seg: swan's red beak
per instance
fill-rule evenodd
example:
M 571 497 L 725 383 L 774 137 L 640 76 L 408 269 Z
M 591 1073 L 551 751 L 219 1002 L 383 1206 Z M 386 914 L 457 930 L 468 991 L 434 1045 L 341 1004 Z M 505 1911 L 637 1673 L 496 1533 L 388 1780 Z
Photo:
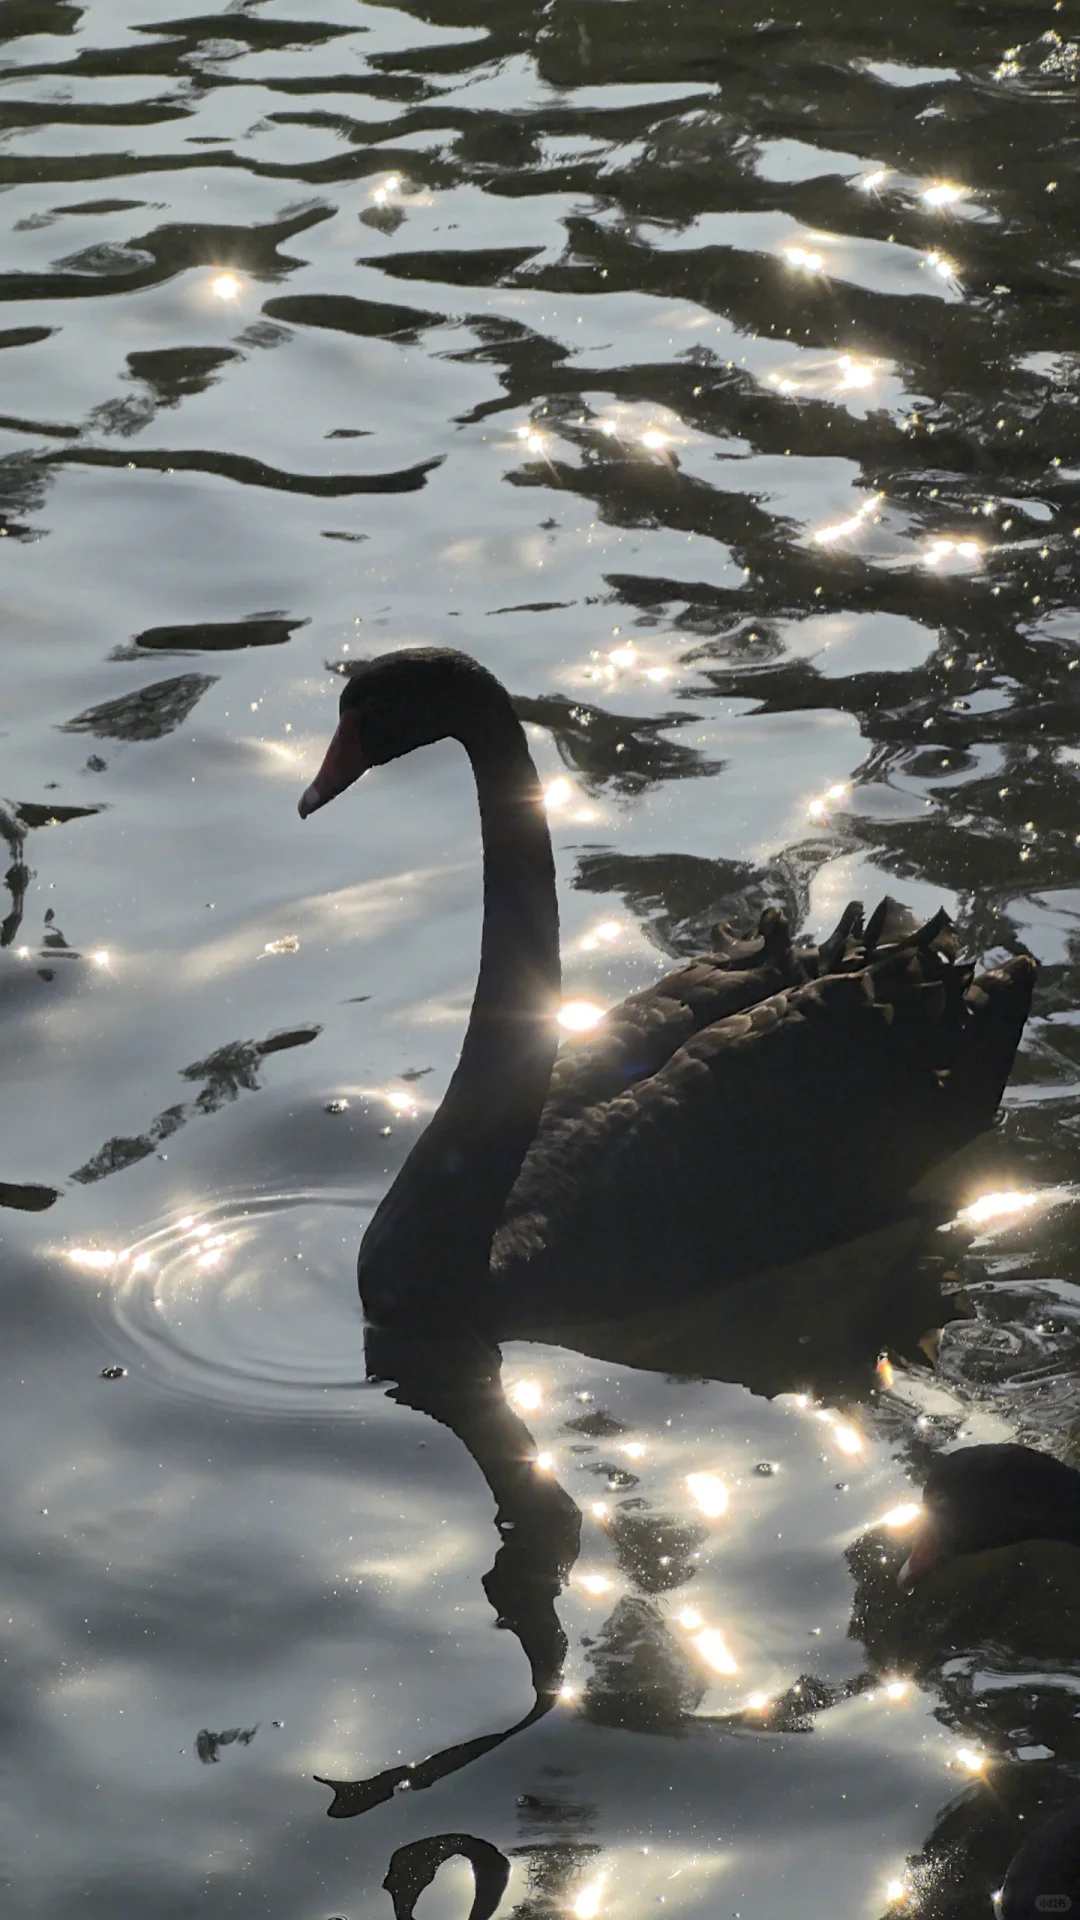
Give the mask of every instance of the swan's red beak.
M 931 1521 L 927 1519 L 923 1521 L 908 1557 L 898 1574 L 898 1585 L 903 1589 L 910 1588 L 944 1558 L 940 1536 Z
M 306 818 L 346 789 L 370 767 L 360 747 L 356 713 L 345 713 L 341 718 L 316 777 L 303 794 L 298 804 L 300 818 Z

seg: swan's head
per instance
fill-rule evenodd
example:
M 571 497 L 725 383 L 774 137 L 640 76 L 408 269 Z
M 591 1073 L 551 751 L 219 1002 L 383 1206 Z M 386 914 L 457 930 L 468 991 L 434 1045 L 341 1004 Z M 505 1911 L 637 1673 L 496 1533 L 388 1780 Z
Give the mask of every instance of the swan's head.
M 1080 1543 L 1080 1474 L 1047 1454 L 1009 1443 L 973 1445 L 940 1457 L 931 1470 L 923 1490 L 923 1517 L 899 1577 L 901 1587 L 911 1587 L 935 1566 L 956 1557 L 1039 1538 L 1067 1538 Z
M 353 784 L 364 772 L 449 736 L 469 743 L 494 701 L 509 708 L 509 698 L 497 680 L 469 656 L 451 649 L 404 649 L 360 664 L 351 672 L 341 696 L 339 722 L 319 771 L 298 804 L 303 819 Z

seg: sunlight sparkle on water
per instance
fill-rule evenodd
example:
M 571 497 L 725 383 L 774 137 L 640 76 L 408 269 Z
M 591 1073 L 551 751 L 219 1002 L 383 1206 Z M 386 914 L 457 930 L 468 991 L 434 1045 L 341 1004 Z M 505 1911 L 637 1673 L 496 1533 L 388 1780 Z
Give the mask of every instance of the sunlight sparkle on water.
M 986 1766 L 986 1755 L 967 1747 L 957 1748 L 954 1758 L 955 1764 L 967 1772 L 974 1775 L 983 1772 Z
M 92 963 L 100 968 L 108 968 L 110 957 L 108 950 L 102 949 L 89 953 L 88 958 Z
M 752 1693 L 747 1700 L 747 1704 L 748 1708 L 754 1711 L 763 1711 L 769 1704 L 769 1696 L 763 1693 Z
M 678 1614 L 678 1622 L 684 1629 L 695 1631 L 703 1627 L 702 1617 L 694 1608 L 685 1608 Z
M 890 1700 L 899 1701 L 906 1696 L 908 1689 L 908 1683 L 903 1680 L 897 1679 L 886 1683 L 885 1692 Z
M 241 283 L 236 275 L 226 272 L 215 277 L 211 283 L 211 291 L 220 299 L 224 301 L 232 301 L 237 297 L 241 289 Z
M 926 254 L 926 262 L 940 278 L 947 280 L 955 278 L 956 270 L 954 263 L 935 249 Z
M 416 1106 L 415 1100 L 407 1092 L 394 1090 L 387 1095 L 389 1106 L 396 1112 L 403 1114 L 415 1114 Z
M 884 496 L 880 493 L 875 493 L 867 498 L 855 512 L 845 520 L 827 525 L 817 530 L 813 536 L 816 544 L 830 546 L 839 540 L 853 535 L 876 510 Z
M 878 192 L 892 173 L 890 168 L 881 167 L 858 177 L 857 184 L 860 190 L 866 193 Z
M 621 1451 L 629 1458 L 636 1461 L 643 1459 L 645 1452 L 645 1446 L 639 1442 L 629 1442 L 622 1446 Z
M 888 1882 L 886 1888 L 886 1899 L 893 1904 L 908 1900 L 908 1891 L 903 1882 L 894 1878 Z
M 923 1510 L 920 1502 L 906 1502 L 891 1509 L 873 1524 L 886 1526 L 895 1530 L 906 1528 L 918 1520 Z
M 508 1397 L 513 1404 L 523 1411 L 531 1412 L 539 1409 L 543 1402 L 543 1391 L 539 1381 L 527 1379 L 513 1383 L 508 1392 Z
M 561 808 L 570 802 L 573 796 L 573 788 L 571 782 L 564 777 L 559 776 L 547 783 L 543 790 L 543 798 L 545 806 L 549 811 Z
M 923 204 L 934 209 L 953 205 L 964 197 L 966 189 L 948 181 L 940 181 L 932 184 L 921 193 Z
M 994 1221 L 1016 1219 L 1036 1205 L 1040 1195 L 1035 1191 L 1004 1190 L 985 1194 L 961 1210 L 957 1218 L 964 1223 L 974 1226 L 982 1226 Z
M 687 1476 L 686 1485 L 692 1497 L 706 1518 L 718 1518 L 726 1512 L 729 1499 L 726 1487 L 718 1477 L 709 1473 L 700 1473 Z
M 825 263 L 823 254 L 805 249 L 797 244 L 783 248 L 783 256 L 789 265 L 809 273 L 822 272 Z
M 559 1025 L 569 1032 L 585 1032 L 596 1026 L 604 1017 L 605 1010 L 588 1001 L 572 1001 L 564 1004 L 559 1011 L 558 1017 Z
M 631 644 L 610 650 L 609 657 L 611 663 L 618 668 L 627 668 L 632 667 L 637 657 L 636 649 Z
M 609 1516 L 609 1509 L 603 1502 L 597 1502 L 592 1503 L 590 1510 L 594 1518 L 602 1522 L 606 1521 Z
M 595 1920 L 599 1913 L 605 1883 L 604 1878 L 599 1878 L 581 1891 L 574 1903 L 572 1911 L 578 1920 Z
M 872 385 L 875 376 L 872 368 L 866 364 L 855 360 L 848 353 L 840 357 L 839 365 L 841 370 L 841 390 L 866 388 Z
M 738 1672 L 738 1667 L 726 1644 L 721 1633 L 715 1629 L 705 1629 L 695 1637 L 694 1644 L 708 1664 L 717 1672 L 730 1677 Z
M 862 1452 L 865 1443 L 861 1434 L 853 1427 L 844 1423 L 838 1423 L 833 1428 L 833 1436 L 842 1452 L 848 1455 L 855 1455 Z
M 554 1466 L 554 1456 L 551 1452 L 544 1451 L 535 1456 L 534 1465 L 539 1471 L 546 1472 L 550 1472 Z
M 972 540 L 954 541 L 950 539 L 942 538 L 931 542 L 923 557 L 925 564 L 935 567 L 951 555 L 969 561 L 976 561 L 981 557 L 982 548 L 979 542 Z
M 657 429 L 650 429 L 641 435 L 641 445 L 651 452 L 662 452 L 668 443 L 665 435 Z
M 72 1264 L 93 1271 L 107 1270 L 116 1264 L 119 1257 L 115 1251 L 75 1247 L 68 1250 L 67 1257 Z
M 611 1582 L 607 1577 L 600 1574 L 586 1574 L 579 1577 L 579 1583 L 586 1592 L 595 1596 L 602 1596 L 611 1590 Z

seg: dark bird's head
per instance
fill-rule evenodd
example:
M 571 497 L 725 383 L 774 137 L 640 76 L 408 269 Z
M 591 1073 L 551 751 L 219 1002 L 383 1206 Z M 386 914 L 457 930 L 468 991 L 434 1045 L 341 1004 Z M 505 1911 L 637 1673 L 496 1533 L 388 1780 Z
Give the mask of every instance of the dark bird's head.
M 1036 1920 L 1036 1916 L 1080 1912 L 1080 1802 L 1076 1802 L 1032 1833 L 1011 1862 L 1003 1886 L 993 1902 L 997 1920 Z
M 352 785 L 364 772 L 449 736 L 460 740 L 471 749 L 480 737 L 482 717 L 497 706 L 512 716 L 511 700 L 497 680 L 469 656 L 450 649 L 422 648 L 389 653 L 357 666 L 351 673 L 341 694 L 338 725 L 320 768 L 299 802 L 300 817 L 305 818 Z
M 1019 1445 L 991 1444 L 963 1448 L 936 1461 L 923 1488 L 923 1515 L 908 1558 L 899 1575 L 900 1586 L 910 1587 L 938 1564 L 961 1555 L 1036 1539 L 1063 1539 L 1080 1545 L 1080 1473 L 1043 1453 Z

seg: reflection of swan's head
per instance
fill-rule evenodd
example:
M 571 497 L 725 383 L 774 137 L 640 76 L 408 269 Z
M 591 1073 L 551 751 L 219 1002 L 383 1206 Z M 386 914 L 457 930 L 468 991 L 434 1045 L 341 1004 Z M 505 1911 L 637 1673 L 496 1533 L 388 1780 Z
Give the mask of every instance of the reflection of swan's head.
M 367 770 L 450 736 L 467 744 L 494 703 L 511 712 L 509 696 L 487 671 L 467 656 L 448 649 L 406 649 L 365 662 L 352 671 L 341 694 L 339 723 L 319 771 L 298 805 L 303 818 L 340 794 Z
M 497 1910 L 510 1875 L 510 1864 L 504 1855 L 488 1841 L 465 1833 L 447 1833 L 405 1844 L 394 1852 L 383 1884 L 393 1901 L 396 1920 L 413 1920 L 415 1904 L 420 1894 L 433 1880 L 441 1864 L 450 1857 L 460 1854 L 469 1859 L 474 1875 L 476 1895 L 467 1920 L 488 1920 Z

